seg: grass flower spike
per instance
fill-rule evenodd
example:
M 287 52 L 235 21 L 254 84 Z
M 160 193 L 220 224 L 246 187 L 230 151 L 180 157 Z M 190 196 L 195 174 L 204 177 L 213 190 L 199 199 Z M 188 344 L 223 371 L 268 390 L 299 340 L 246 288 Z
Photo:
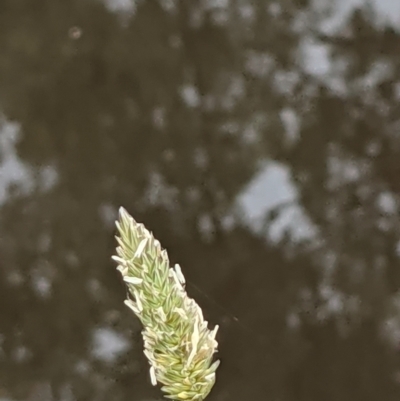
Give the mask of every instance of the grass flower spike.
M 160 382 L 166 397 L 175 400 L 204 400 L 211 390 L 215 382 L 215 373 L 220 361 L 213 362 L 213 356 L 217 348 L 216 335 L 218 325 L 211 332 L 208 328 L 201 309 L 193 299 L 189 298 L 185 290 L 185 280 L 179 265 L 171 269 L 167 252 L 161 249 L 161 245 L 143 225 L 136 222 L 122 207 L 119 212 L 119 218 L 116 224 L 119 231 L 117 253 L 113 258 L 118 264 L 118 268 L 128 288 L 129 296 L 125 303 L 137 316 L 143 325 L 144 352 L 150 363 L 150 376 L 153 386 Z

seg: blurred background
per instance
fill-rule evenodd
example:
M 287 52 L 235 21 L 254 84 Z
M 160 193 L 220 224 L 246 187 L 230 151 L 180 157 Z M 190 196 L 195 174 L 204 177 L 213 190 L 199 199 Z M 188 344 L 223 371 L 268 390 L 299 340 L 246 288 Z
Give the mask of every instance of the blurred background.
M 123 304 L 125 289 L 111 259 L 115 247 L 114 222 L 120 205 L 151 230 L 169 252 L 172 263 L 180 263 L 189 282 L 187 291 L 202 307 L 211 327 L 218 323 L 221 364 L 209 401 L 263 400 L 280 401 L 392 401 L 400 399 L 400 1 L 387 0 L 0 0 L 0 401 L 161 401 L 161 392 L 150 385 L 147 362 L 143 354 L 140 323 Z

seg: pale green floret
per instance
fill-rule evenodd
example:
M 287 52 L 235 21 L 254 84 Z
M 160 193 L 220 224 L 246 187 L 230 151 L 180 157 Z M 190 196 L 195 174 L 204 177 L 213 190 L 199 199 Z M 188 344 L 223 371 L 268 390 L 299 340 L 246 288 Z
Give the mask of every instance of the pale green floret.
M 116 223 L 119 236 L 116 237 L 118 242 L 117 256 L 113 256 L 128 288 L 130 298 L 124 302 L 138 317 L 143 325 L 144 352 L 150 363 L 150 378 L 153 385 L 161 383 L 165 397 L 173 400 L 202 401 L 210 392 L 215 382 L 215 373 L 220 361 L 213 362 L 213 356 L 217 349 L 216 334 L 219 326 L 210 331 L 200 308 L 194 300 L 189 298 L 184 288 L 185 278 L 179 265 L 170 268 L 167 252 L 161 249 L 161 245 L 143 225 L 136 222 L 122 207 L 119 212 L 119 219 Z

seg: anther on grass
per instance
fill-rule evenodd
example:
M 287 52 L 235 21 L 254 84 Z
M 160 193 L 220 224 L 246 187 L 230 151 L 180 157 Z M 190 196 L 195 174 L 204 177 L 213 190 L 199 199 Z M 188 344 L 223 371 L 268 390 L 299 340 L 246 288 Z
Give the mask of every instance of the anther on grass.
M 171 268 L 167 252 L 161 249 L 161 245 L 145 227 L 134 220 L 125 209 L 120 208 L 119 215 L 116 225 L 118 232 L 117 239 L 118 243 L 117 256 L 112 257 L 118 264 L 118 268 L 128 289 L 129 297 L 124 303 L 137 315 L 143 325 L 144 352 L 150 363 L 150 378 L 153 385 L 161 382 L 165 397 L 174 400 L 203 401 L 211 390 L 215 382 L 215 373 L 220 361 L 212 361 L 218 345 L 215 339 L 218 325 L 210 332 L 204 319 L 201 309 L 193 299 L 189 298 L 184 288 L 185 280 L 179 264 Z

